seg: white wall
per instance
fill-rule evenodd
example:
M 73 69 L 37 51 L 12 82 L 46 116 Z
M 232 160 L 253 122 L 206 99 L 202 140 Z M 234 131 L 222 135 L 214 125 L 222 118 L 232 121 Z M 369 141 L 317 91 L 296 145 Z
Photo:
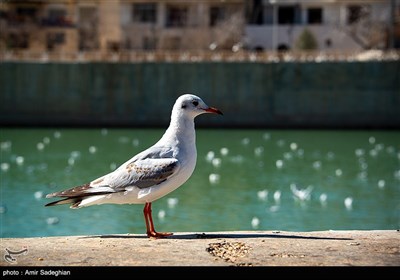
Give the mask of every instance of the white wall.
M 317 40 L 319 50 L 361 50 L 362 48 L 343 32 L 337 29 L 332 26 L 320 25 L 292 26 L 292 27 L 285 25 L 276 26 L 276 42 L 274 42 L 273 30 L 273 26 L 258 26 L 254 25 L 245 27 L 246 46 L 251 49 L 260 46 L 267 50 L 276 49 L 281 44 L 285 44 L 292 48 L 300 35 L 306 27 L 314 34 Z M 329 38 L 332 43 L 330 47 L 326 47 L 325 41 Z
M 323 23 L 315 25 L 277 25 L 275 28 L 271 25 L 247 25 L 245 29 L 245 43 L 247 47 L 251 49 L 260 46 L 267 50 L 275 49 L 281 44 L 285 44 L 292 48 L 301 32 L 307 27 L 313 32 L 318 42 L 319 49 L 324 50 L 328 49 L 333 50 L 359 50 L 363 49 L 341 30 L 347 23 L 347 5 L 351 4 L 350 2 L 346 4 L 336 3 L 329 3 L 320 2 L 315 4 L 308 2 L 302 4 L 302 16 L 304 20 L 306 15 L 306 9 L 309 7 L 321 7 L 323 10 Z M 390 10 L 389 2 L 384 1 L 379 3 L 370 3 L 372 20 L 377 21 L 388 21 Z M 332 44 L 330 47 L 326 47 L 326 39 L 331 39 Z

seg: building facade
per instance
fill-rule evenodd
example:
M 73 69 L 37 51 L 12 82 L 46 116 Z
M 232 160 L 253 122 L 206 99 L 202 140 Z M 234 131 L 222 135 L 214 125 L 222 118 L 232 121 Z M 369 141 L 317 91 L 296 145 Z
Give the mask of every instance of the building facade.
M 234 45 L 240 41 L 243 36 L 244 26 L 244 1 L 149 1 L 145 2 L 141 1 L 125 1 L 121 3 L 121 27 L 123 36 L 121 39 L 123 49 L 137 49 L 152 50 L 156 49 L 177 50 L 202 50 L 211 48 L 230 49 Z
M 247 2 L 247 21 L 245 42 L 249 49 L 298 49 L 302 39 L 302 35 L 305 30 L 315 38 L 315 49 L 322 50 L 342 50 L 385 49 L 390 48 L 390 39 L 397 38 L 397 42 L 400 37 L 399 31 L 400 5 L 399 0 L 321 0 L 317 1 L 309 0 L 255 0 Z
M 400 48 L 400 0 L 246 0 L 202 0 L 198 1 L 186 0 L 50 0 L 8 0 L 0 2 L 0 50 L 27 50 L 33 52 L 67 52 L 71 53 L 96 51 L 103 52 L 142 50 L 231 50 L 236 51 L 241 49 L 256 50 L 298 49 L 337 50 L 351 50 Z
M 0 1 L 0 50 L 29 50 L 33 51 L 54 50 L 66 50 L 77 51 L 78 35 L 75 7 L 66 1 L 10 1 Z
M 234 0 L 224 1 L 214 0 L 192 1 L 174 0 L 158 1 L 116 0 L 112 1 L 98 0 L 28 0 L 22 1 L 10 0 L 0 3 L 0 49 L 18 49 L 36 51 L 64 51 L 69 52 L 98 50 L 103 51 L 130 50 L 181 50 L 230 49 L 240 41 L 243 36 L 245 20 L 244 9 L 244 0 Z

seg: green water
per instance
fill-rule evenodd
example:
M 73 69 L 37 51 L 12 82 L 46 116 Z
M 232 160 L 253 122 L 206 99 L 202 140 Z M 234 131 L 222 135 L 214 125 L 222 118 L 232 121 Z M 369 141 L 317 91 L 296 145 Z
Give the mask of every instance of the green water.
M 354 229 L 398 229 L 400 224 L 400 133 L 396 131 L 348 131 L 254 130 L 209 130 L 197 129 L 198 160 L 194 174 L 182 187 L 153 203 L 153 214 L 156 230 L 177 232 L 188 231 L 266 230 L 304 231 Z M 128 233 L 145 233 L 145 228 L 142 205 L 99 205 L 71 211 L 67 206 L 43 207 L 52 200 L 44 198 L 47 193 L 85 183 L 113 170 L 135 154 L 155 143 L 163 133 L 164 129 L 10 129 L 2 128 L 0 132 L 1 152 L 1 199 L 0 203 L 1 237 L 18 237 Z M 311 192 L 302 199 L 295 196 L 294 191 L 307 189 Z

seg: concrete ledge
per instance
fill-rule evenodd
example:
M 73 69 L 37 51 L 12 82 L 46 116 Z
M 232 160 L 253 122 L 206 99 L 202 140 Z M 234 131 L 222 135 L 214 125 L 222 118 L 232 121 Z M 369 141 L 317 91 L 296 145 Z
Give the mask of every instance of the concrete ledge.
M 400 232 L 396 230 L 375 230 L 373 231 L 327 231 L 305 232 L 265 231 L 242 231 L 236 232 L 177 233 L 165 239 L 148 239 L 144 234 L 123 234 L 92 236 L 77 236 L 30 238 L 1 238 L 1 250 L 2 254 L 0 266 L 178 266 L 400 266 Z

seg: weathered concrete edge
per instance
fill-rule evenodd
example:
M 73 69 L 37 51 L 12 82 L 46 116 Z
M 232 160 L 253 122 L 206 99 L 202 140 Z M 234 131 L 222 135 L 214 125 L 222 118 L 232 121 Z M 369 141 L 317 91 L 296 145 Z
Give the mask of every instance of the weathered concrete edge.
M 122 234 L 87 236 L 70 236 L 19 238 L 1 238 L 1 255 L 0 266 L 144 266 L 298 266 L 400 266 L 400 230 L 357 230 L 343 231 L 331 231 L 297 232 L 277 231 L 237 231 L 215 232 L 181 232 L 164 239 L 149 239 L 143 234 Z

